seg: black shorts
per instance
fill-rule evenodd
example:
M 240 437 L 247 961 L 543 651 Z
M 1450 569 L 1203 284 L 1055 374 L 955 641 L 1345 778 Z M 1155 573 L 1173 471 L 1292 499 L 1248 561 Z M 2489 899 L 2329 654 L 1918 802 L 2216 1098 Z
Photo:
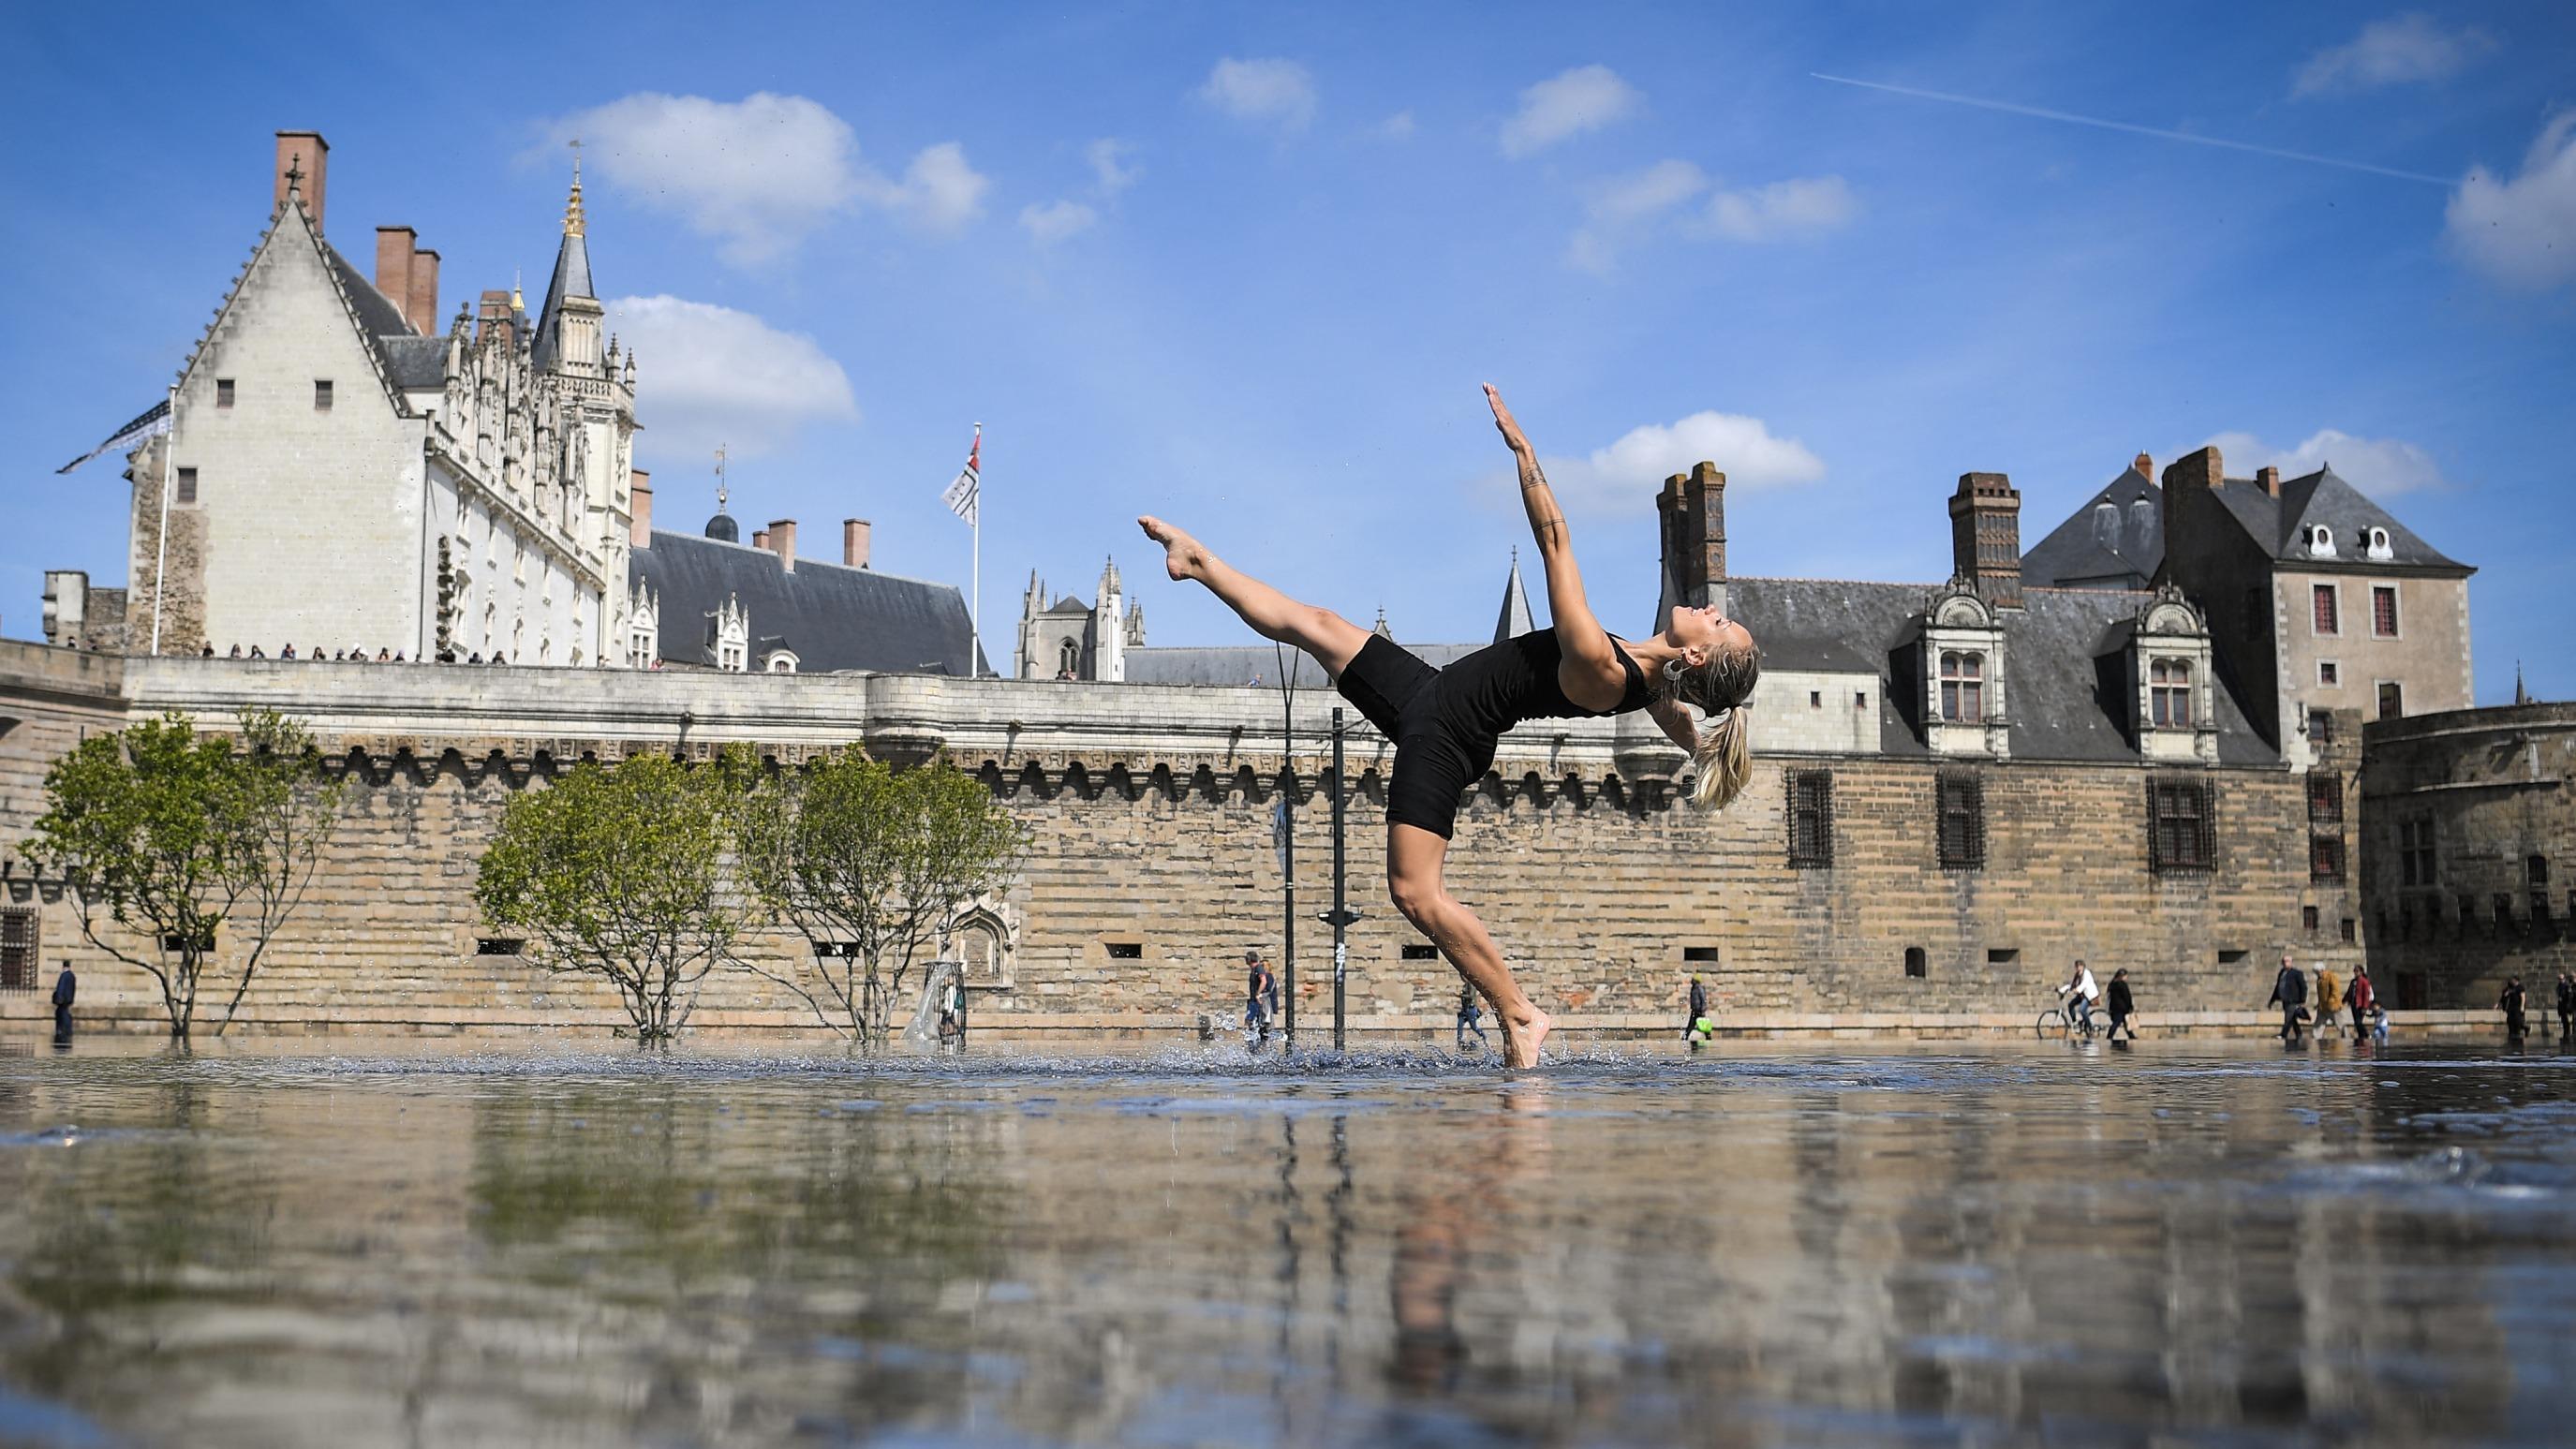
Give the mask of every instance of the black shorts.
M 1337 681 L 1338 691 L 1397 746 L 1387 797 L 1387 819 L 1413 825 L 1449 840 L 1464 792 L 1492 766 L 1498 740 L 1491 736 L 1468 737 L 1443 723 L 1439 707 L 1439 670 L 1381 635 L 1373 634 Z

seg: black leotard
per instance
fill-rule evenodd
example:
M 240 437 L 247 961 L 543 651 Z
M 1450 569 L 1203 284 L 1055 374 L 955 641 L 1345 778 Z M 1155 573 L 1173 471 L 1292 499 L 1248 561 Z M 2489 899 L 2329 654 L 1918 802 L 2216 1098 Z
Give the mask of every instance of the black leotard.
M 1590 710 L 1570 702 L 1558 680 L 1563 650 L 1552 630 L 1541 630 L 1500 641 L 1438 670 L 1381 635 L 1373 635 L 1338 679 L 1338 690 L 1396 744 L 1397 752 L 1388 792 L 1388 817 L 1450 838 L 1462 793 L 1490 768 L 1499 735 L 1521 720 L 1554 717 L 1598 717 L 1641 709 L 1651 696 L 1642 672 L 1614 635 L 1610 641 L 1628 680 L 1622 699 L 1610 709 Z

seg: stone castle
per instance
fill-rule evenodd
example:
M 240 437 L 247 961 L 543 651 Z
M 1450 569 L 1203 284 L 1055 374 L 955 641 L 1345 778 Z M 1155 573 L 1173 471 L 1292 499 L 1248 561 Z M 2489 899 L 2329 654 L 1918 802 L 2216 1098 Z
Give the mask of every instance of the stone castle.
M 174 709 L 217 729 L 260 705 L 302 718 L 358 786 L 308 911 L 277 942 L 243 1010 L 258 1029 L 516 1030 L 619 1020 L 597 988 L 535 972 L 473 918 L 473 865 L 507 795 L 580 760 L 750 742 L 784 766 L 852 742 L 896 761 L 944 757 L 979 774 L 1034 832 L 1021 885 L 958 929 L 979 1023 L 1021 1030 L 1173 1031 L 1233 1000 L 1241 950 L 1295 938 L 1302 996 L 1328 976 L 1321 928 L 1284 919 L 1272 807 L 1288 798 L 1304 908 L 1326 901 L 1329 693 L 1308 665 L 1282 681 L 1270 647 L 1153 648 L 1112 563 L 1092 604 L 1029 586 L 1010 679 L 983 677 L 957 590 L 868 570 L 865 523 L 848 521 L 840 565 L 797 559 L 792 519 L 741 542 L 722 508 L 699 535 L 653 530 L 648 482 L 628 462 L 637 360 L 599 338 L 577 182 L 548 299 L 532 322 L 506 293 L 434 339 L 393 298 L 435 300 L 435 258 L 394 228 L 368 284 L 320 239 L 318 136 L 281 134 L 277 209 L 250 267 L 174 391 L 171 428 L 132 454 L 137 520 L 121 636 L 84 609 L 86 650 L 0 643 L 0 1014 L 33 1016 L 39 962 L 100 967 L 58 897 L 10 848 L 41 810 L 44 767 L 86 732 Z M 2500 852 L 2536 881 L 2570 848 L 2563 748 L 2534 749 L 2526 782 L 2455 781 L 2443 749 L 2469 708 L 2467 567 L 2441 554 L 2333 472 L 2231 479 L 2211 449 L 2156 470 L 2143 455 L 2026 553 L 2011 480 L 1972 471 L 1950 493 L 1951 576 L 1915 585 L 1730 576 L 1722 474 L 1712 463 L 1666 481 L 1658 499 L 1666 602 L 1720 602 L 1764 644 L 1753 788 L 1720 816 L 1685 806 L 1688 762 L 1643 717 L 1545 722 L 1510 735 L 1461 816 L 1453 880 L 1568 1029 L 1667 1028 L 1694 973 L 1738 1030 L 2025 1028 L 2075 958 L 2130 970 L 2150 1019 L 2167 1026 L 2250 1022 L 2281 952 L 2344 972 L 2369 959 L 2396 1005 L 2437 1015 L 2483 1004 L 2499 971 L 2538 969 L 2565 946 L 2542 889 L 2516 887 L 2509 936 L 2486 863 Z M 1351 1001 L 1359 1029 L 1436 1030 L 1456 997 L 1453 973 L 1379 897 L 1386 744 L 1351 714 Z M 281 499 L 400 515 L 368 576 L 306 590 L 265 513 Z M 813 1031 L 803 1008 L 741 973 L 709 982 L 698 1028 Z M 352 647 L 514 666 L 328 669 L 214 647 L 238 641 L 347 638 Z M 158 1020 L 139 985 L 100 968 L 83 981 L 122 1020 Z M 2428 953 L 2424 920 L 2473 922 L 2491 951 Z M 2441 837 L 2398 887 L 2385 831 Z M 1515 565 L 1496 632 L 1529 627 Z M 2362 764 L 2379 740 L 2416 753 L 2406 773 Z M 2445 904 L 2464 870 L 2482 871 L 2466 914 Z M 1484 641 L 1407 645 L 1438 664 Z M 316 440 L 362 413 L 346 452 Z M 754 952 L 805 949 L 773 932 Z

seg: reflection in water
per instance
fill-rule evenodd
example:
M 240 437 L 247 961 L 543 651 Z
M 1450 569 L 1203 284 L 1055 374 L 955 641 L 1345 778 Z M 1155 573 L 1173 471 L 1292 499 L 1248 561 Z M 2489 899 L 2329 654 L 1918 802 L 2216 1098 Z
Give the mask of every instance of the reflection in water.
M 2002 1048 L 1959 1055 L 1580 1057 L 1544 1076 L 1502 1077 L 1410 1055 L 1258 1064 L 1222 1054 L 1093 1061 L 373 1060 L 0 1055 L 0 1442 L 121 1436 L 156 1444 L 996 1444 L 2227 1442 L 2559 1442 L 2576 1370 L 2576 1112 L 2566 1058 L 2474 1059 L 2404 1049 L 2298 1054 L 2155 1043 L 2129 1054 Z

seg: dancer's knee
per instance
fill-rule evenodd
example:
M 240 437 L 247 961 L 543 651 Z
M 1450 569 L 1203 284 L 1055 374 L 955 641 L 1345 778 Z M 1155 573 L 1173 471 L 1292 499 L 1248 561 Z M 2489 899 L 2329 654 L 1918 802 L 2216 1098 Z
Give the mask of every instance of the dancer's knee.
M 1412 925 L 1428 934 L 1443 913 L 1447 900 L 1446 893 L 1437 877 L 1426 878 L 1409 874 L 1391 874 L 1389 880 L 1390 896 L 1397 909 Z

